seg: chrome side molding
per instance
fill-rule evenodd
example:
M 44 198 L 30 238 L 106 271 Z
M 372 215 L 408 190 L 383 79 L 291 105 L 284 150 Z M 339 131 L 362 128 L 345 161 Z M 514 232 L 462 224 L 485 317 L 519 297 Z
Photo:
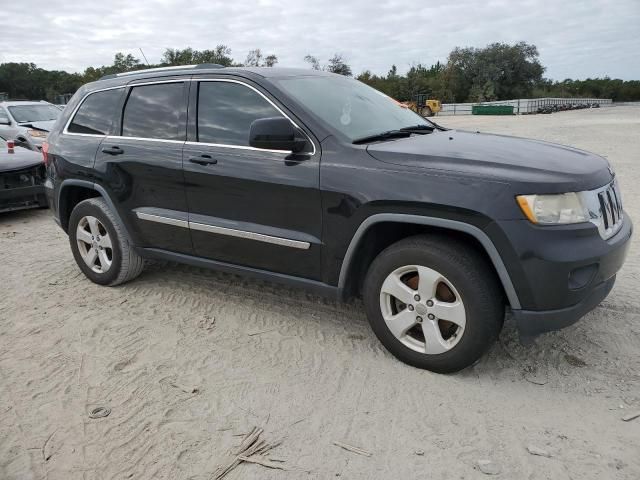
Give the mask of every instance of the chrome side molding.
M 189 222 L 189 226 L 191 229 L 201 231 L 229 236 L 253 240 L 300 249 L 306 249 L 310 248 L 310 243 L 301 241 L 278 237 L 257 233 L 205 224 L 193 222 Z
M 157 215 L 138 211 L 134 212 L 139 219 L 159 223 L 205 232 L 257 241 L 293 248 L 306 250 L 310 248 L 310 242 L 296 240 L 247 231 L 194 222 Z
M 188 221 L 166 217 L 147 213 L 143 212 L 136 212 L 136 215 L 139 219 L 175 226 L 186 228 L 190 228 L 189 227 Z

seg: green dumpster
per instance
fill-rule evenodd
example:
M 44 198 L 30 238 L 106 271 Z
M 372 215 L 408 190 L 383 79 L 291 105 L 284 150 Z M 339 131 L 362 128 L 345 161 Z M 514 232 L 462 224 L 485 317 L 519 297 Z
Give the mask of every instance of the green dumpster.
M 514 107 L 505 105 L 472 105 L 472 115 L 514 115 Z

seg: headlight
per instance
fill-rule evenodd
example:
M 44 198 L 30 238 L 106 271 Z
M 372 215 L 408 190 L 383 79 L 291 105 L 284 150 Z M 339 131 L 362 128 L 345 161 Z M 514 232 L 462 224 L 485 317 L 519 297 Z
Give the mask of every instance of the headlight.
M 48 134 L 48 132 L 41 130 L 33 129 L 29 129 L 28 132 L 29 135 L 33 137 L 42 138 L 46 138 Z
M 521 195 L 516 197 L 518 204 L 525 215 L 533 224 L 571 224 L 589 221 L 589 216 L 587 208 L 583 205 L 580 194 L 573 192 L 569 193 L 550 195 Z

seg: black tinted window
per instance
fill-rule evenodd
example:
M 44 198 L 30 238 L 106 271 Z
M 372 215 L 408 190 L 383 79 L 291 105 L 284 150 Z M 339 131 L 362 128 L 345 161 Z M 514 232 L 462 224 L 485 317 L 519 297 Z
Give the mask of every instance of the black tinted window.
M 119 99 L 124 89 L 120 88 L 90 94 L 84 101 L 76 113 L 68 128 L 68 132 L 101 135 L 109 134 L 113 122 L 116 118 Z
M 251 89 L 240 84 L 227 82 L 202 82 L 199 87 L 198 104 L 198 138 L 199 142 L 247 146 L 250 126 L 255 119 L 281 116 L 278 110 L 273 107 L 267 100 Z
M 185 125 L 184 116 L 186 112 L 184 93 L 184 83 L 175 83 L 157 84 L 134 87 L 131 91 L 124 110 L 122 130 L 122 136 L 173 140 L 185 140 Z

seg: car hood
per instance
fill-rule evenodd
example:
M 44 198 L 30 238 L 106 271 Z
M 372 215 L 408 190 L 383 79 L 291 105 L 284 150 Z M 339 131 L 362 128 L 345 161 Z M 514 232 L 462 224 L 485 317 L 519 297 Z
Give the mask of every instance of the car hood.
M 10 172 L 23 169 L 41 164 L 44 161 L 41 153 L 30 150 L 20 147 L 15 147 L 15 154 L 7 153 L 6 147 L 2 147 L 5 148 L 0 153 L 0 173 Z
M 50 120 L 48 121 L 44 121 L 26 122 L 19 124 L 20 126 L 25 127 L 35 128 L 41 130 L 43 130 L 49 132 L 53 126 L 56 121 L 57 120 Z
M 549 193 L 590 190 L 610 182 L 613 176 L 606 159 L 591 153 L 567 146 L 540 141 L 509 136 L 452 130 L 446 130 L 424 135 L 417 135 L 392 141 L 370 144 L 366 150 L 371 156 L 386 163 L 452 173 L 472 177 L 485 178 L 519 184 L 522 193 Z

